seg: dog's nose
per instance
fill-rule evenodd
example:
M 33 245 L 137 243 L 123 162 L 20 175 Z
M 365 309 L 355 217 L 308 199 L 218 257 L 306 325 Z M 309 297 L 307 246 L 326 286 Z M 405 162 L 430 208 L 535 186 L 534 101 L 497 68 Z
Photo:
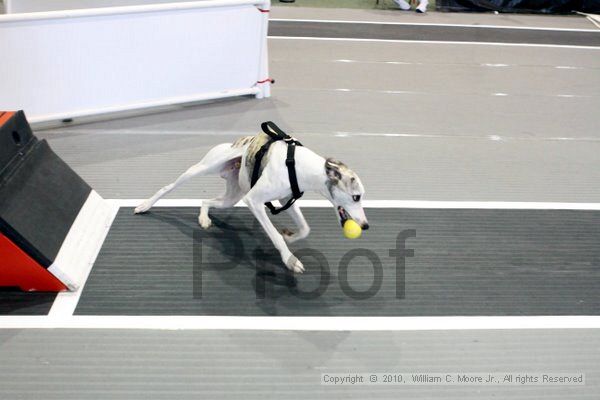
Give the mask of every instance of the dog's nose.
M 368 230 L 369 229 L 369 225 L 368 223 L 364 223 L 362 226 L 363 231 L 364 230 Z

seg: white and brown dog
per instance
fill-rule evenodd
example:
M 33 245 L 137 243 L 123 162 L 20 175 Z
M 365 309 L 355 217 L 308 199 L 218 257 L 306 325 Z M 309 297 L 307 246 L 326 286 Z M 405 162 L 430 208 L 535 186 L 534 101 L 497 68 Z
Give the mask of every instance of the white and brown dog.
M 264 204 L 278 199 L 284 205 L 293 195 L 286 165 L 287 145 L 283 140 L 277 141 L 270 146 L 261 163 L 261 174 L 255 185 L 251 187 L 251 177 L 257 152 L 270 139 L 267 134 L 261 133 L 255 136 L 242 137 L 233 143 L 223 143 L 212 148 L 200 162 L 190 168 L 172 183 L 162 188 L 155 194 L 136 208 L 134 213 L 145 213 L 162 197 L 192 177 L 203 175 L 219 175 L 226 180 L 226 192 L 217 198 L 203 201 L 199 217 L 199 223 L 205 230 L 211 226 L 211 221 L 208 215 L 209 207 L 224 208 L 232 207 L 241 200 L 245 203 L 257 219 L 279 252 L 283 262 L 291 271 L 301 274 L 304 270 L 303 264 L 291 253 L 286 244 L 308 237 L 310 229 L 297 203 L 293 203 L 287 211 L 299 230 L 295 232 L 285 229 L 280 233 L 269 219 Z M 302 192 L 310 190 L 319 193 L 331 202 L 335 208 L 338 219 L 342 226 L 347 219 L 354 219 L 364 230 L 369 227 L 361 202 L 364 192 L 364 188 L 358 176 L 344 164 L 331 158 L 325 159 L 307 148 L 298 145 L 295 152 L 295 164 L 298 186 Z

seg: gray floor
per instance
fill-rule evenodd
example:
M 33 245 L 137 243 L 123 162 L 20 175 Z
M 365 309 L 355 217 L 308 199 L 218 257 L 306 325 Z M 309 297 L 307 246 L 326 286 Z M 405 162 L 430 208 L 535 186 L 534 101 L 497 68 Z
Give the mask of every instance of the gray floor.
M 600 58 L 597 50 L 411 44 L 327 42 L 270 40 L 272 76 L 277 79 L 272 98 L 266 100 L 240 99 L 216 102 L 207 106 L 186 107 L 173 111 L 39 132 L 65 160 L 106 198 L 146 198 L 199 160 L 212 145 L 258 131 L 260 121 L 273 120 L 319 153 L 343 160 L 358 172 L 366 186 L 367 199 L 600 202 L 600 138 L 596 113 L 600 102 Z M 172 194 L 172 198 L 212 197 L 222 191 L 222 183 L 216 178 L 193 181 Z M 483 64 L 509 64 L 505 67 L 481 66 Z M 408 64 L 386 64 L 387 60 Z M 558 65 L 577 69 L 556 69 Z M 385 93 L 390 90 L 407 93 Z M 335 60 L 356 60 L 349 63 Z
M 370 199 L 600 202 L 600 138 L 597 113 L 600 94 L 600 61 L 598 50 L 528 47 L 504 47 L 434 44 L 335 42 L 270 39 L 271 74 L 277 81 L 270 100 L 241 99 L 217 102 L 207 106 L 178 107 L 148 115 L 37 132 L 105 198 L 145 198 L 197 161 L 212 144 L 257 131 L 260 121 L 273 120 L 295 134 L 310 148 L 346 161 L 362 176 Z M 599 397 L 600 334 L 596 331 L 456 331 L 404 333 L 298 332 L 209 332 L 0 330 L 0 393 L 3 398 L 223 398 L 422 398 L 582 399 Z M 582 371 L 588 376 L 585 387 L 455 387 L 365 388 L 320 386 L 320 372 L 389 371 L 399 369 L 406 371 Z M 412 13 L 374 11 L 273 9 L 273 18 L 316 18 L 488 24 L 594 28 L 582 18 L 431 14 L 419 18 Z M 202 198 L 221 193 L 221 182 L 212 179 L 194 181 L 171 195 L 176 198 Z
M 326 398 L 381 399 L 415 398 L 424 399 L 597 399 L 600 391 L 599 334 L 595 331 L 457 331 L 435 332 L 305 332 L 225 331 L 13 330 L 0 330 L 2 398 L 9 399 L 171 399 L 322 399 Z M 321 373 L 388 372 L 423 372 L 582 372 L 586 374 L 586 386 L 495 386 L 324 386 L 320 384 Z

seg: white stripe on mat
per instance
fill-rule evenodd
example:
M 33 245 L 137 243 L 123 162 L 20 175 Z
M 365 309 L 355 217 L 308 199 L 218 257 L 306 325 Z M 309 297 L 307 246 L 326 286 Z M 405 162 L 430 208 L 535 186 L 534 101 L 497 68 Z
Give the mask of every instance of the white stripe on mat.
M 0 316 L 0 329 L 143 329 L 166 330 L 266 330 L 335 331 L 403 331 L 426 330 L 485 330 L 494 329 L 498 330 L 553 329 L 600 329 L 600 316 L 594 316 L 488 316 L 464 317 L 457 316 L 449 317 L 255 317 L 219 316 L 81 316 L 61 317 L 39 316 Z
M 97 192 L 92 191 L 85 202 L 70 229 L 53 263 L 48 270 L 66 285 L 71 291 L 58 294 L 49 313 L 51 315 L 72 315 L 77 304 L 85 283 L 106 236 L 118 211 L 118 207 L 112 203 L 105 201 Z
M 600 203 L 577 203 L 555 202 L 524 202 L 472 201 L 437 201 L 415 200 L 363 200 L 362 205 L 366 208 L 408 208 L 412 209 L 416 208 L 437 209 L 504 209 L 527 210 L 600 210 Z M 153 207 L 200 207 L 202 203 L 202 199 L 161 199 Z M 109 199 L 108 202 L 120 207 L 135 207 L 141 203 L 146 199 Z M 302 207 L 332 207 L 332 204 L 326 200 L 298 200 L 298 204 Z M 239 202 L 235 207 L 245 207 L 244 202 Z

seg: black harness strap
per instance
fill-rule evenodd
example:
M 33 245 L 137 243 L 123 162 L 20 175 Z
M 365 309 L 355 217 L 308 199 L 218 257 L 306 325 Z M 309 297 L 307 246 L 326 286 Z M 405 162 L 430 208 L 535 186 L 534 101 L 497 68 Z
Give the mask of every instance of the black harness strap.
M 260 176 L 260 169 L 262 161 L 269 148 L 277 139 L 271 138 L 258 150 L 255 156 L 254 168 L 253 169 L 251 181 L 251 188 L 255 185 L 258 180 Z
M 303 193 L 299 189 L 295 167 L 295 150 L 296 146 L 302 146 L 302 144 L 288 135 L 284 132 L 272 122 L 268 121 L 261 124 L 262 131 L 271 137 L 259 150 L 256 154 L 251 180 L 251 187 L 254 186 L 260 177 L 260 170 L 263 159 L 271 145 L 277 141 L 284 140 L 287 145 L 287 149 L 286 166 L 288 170 L 288 175 L 292 192 L 292 198 L 284 205 L 278 209 L 270 202 L 264 203 L 274 216 L 275 215 L 289 208 L 298 198 L 302 197 Z

